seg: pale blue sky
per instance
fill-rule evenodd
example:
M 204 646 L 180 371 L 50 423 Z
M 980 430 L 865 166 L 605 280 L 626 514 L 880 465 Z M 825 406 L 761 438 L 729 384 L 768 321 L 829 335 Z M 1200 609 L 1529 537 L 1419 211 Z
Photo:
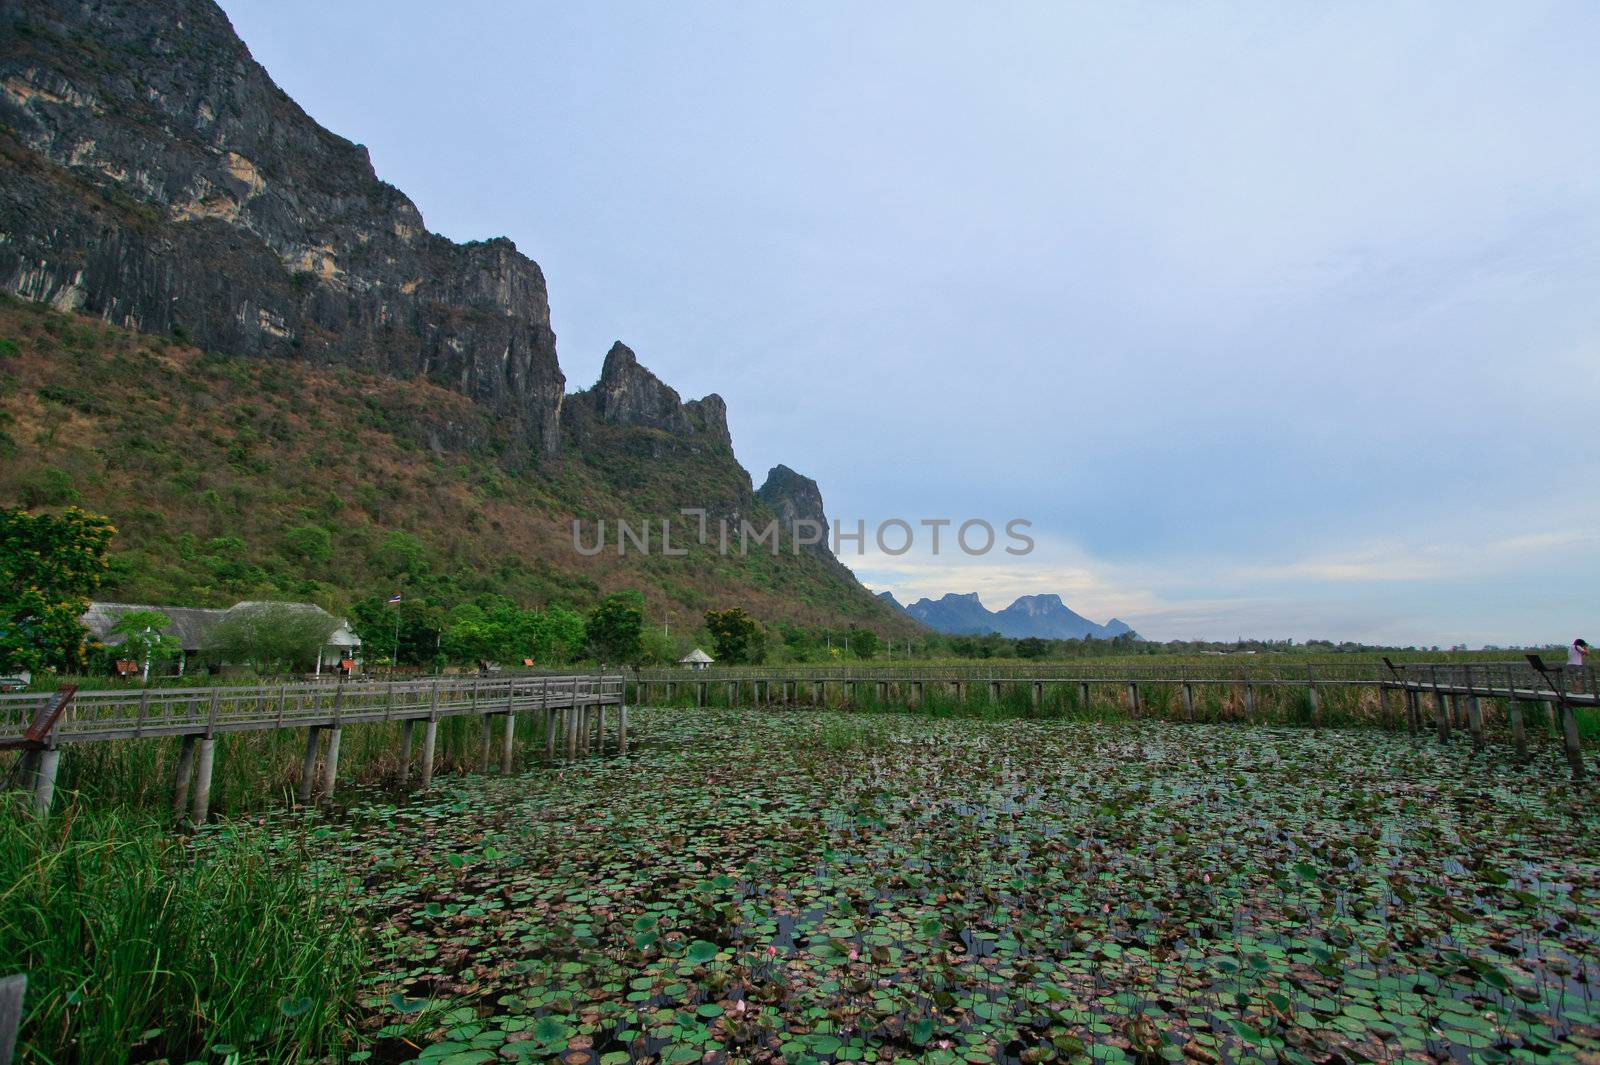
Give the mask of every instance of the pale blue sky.
M 1041 544 L 1033 556 L 846 558 L 868 584 L 907 597 L 976 590 L 993 609 L 1026 592 L 1054 591 L 1098 621 L 1116 613 L 1151 637 L 1316 636 L 1436 644 L 1560 640 L 1600 631 L 1600 42 L 1600 4 L 1482 3 L 707 4 L 223 0 L 241 35 L 278 82 L 328 127 L 368 146 L 379 173 L 415 199 L 431 228 L 459 240 L 506 234 L 545 268 L 568 387 L 587 387 L 614 338 L 688 397 L 716 390 L 727 399 L 737 454 L 758 480 L 778 461 L 816 477 L 835 517 L 1029 517 Z

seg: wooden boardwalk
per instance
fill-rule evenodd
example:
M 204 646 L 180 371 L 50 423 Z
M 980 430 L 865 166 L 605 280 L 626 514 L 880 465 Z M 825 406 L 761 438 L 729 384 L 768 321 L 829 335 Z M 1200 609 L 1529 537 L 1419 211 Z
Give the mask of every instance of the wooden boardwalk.
M 421 786 L 431 784 L 438 721 L 448 717 L 475 716 L 481 721 L 482 761 L 487 766 L 495 723 L 504 730 L 503 767 L 508 772 L 517 715 L 542 714 L 548 754 L 574 756 L 594 743 L 604 745 L 608 708 L 612 708 L 618 750 L 626 752 L 627 712 L 623 674 L 603 674 L 518 674 L 483 677 L 444 677 L 408 680 L 366 680 L 193 688 L 132 688 L 76 692 L 45 731 L 36 727 L 55 709 L 50 694 L 0 694 L 0 747 L 23 750 L 25 782 L 33 789 L 36 809 L 49 810 L 62 745 L 182 736 L 174 812 L 182 814 L 192 801 L 192 817 L 199 822 L 207 817 L 215 737 L 222 733 L 303 728 L 308 732 L 300 801 L 310 800 L 322 738 L 327 737 L 322 788 L 324 798 L 332 794 L 343 727 L 354 724 L 392 722 L 403 723 L 402 782 L 408 778 L 415 725 L 422 724 Z
M 1257 689 L 1297 689 L 1305 693 L 1313 723 L 1321 723 L 1324 690 L 1359 688 L 1375 690 L 1387 724 L 1391 699 L 1398 696 L 1413 734 L 1423 727 L 1424 701 L 1432 703 L 1432 725 L 1442 743 L 1450 741 L 1453 728 L 1465 726 L 1478 746 L 1485 742 L 1483 702 L 1502 701 L 1519 757 L 1528 753 L 1523 707 L 1538 704 L 1554 722 L 1559 714 L 1564 748 L 1575 778 L 1585 774 L 1574 708 L 1600 706 L 1600 677 L 1594 667 L 1580 672 L 1544 664 L 1535 654 L 1521 660 L 1495 663 L 1395 663 L 1388 660 L 1341 663 L 1289 663 L 1259 659 L 1180 665 L 1157 662 L 1007 663 L 955 666 L 762 666 L 640 670 L 633 674 L 635 703 L 648 703 L 659 694 L 674 702 L 687 690 L 704 706 L 715 686 L 725 689 L 730 706 L 748 699 L 760 704 L 828 705 L 830 691 L 842 692 L 847 702 L 858 702 L 869 685 L 876 704 L 919 705 L 930 690 L 944 689 L 960 703 L 973 691 L 985 692 L 991 702 L 999 702 L 1008 690 L 1025 689 L 1035 709 L 1041 705 L 1048 687 L 1073 686 L 1080 704 L 1087 707 L 1108 686 L 1125 695 L 1127 706 L 1138 715 L 1152 688 L 1175 689 L 1181 696 L 1185 718 L 1194 719 L 1197 689 L 1221 687 L 1240 694 L 1247 718 L 1254 715 Z

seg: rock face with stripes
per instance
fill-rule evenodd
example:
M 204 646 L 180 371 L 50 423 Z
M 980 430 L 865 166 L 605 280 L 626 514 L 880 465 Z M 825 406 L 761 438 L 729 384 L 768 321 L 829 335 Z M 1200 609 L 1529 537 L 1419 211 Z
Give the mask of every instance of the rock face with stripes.
M 521 427 L 516 436 L 529 456 L 548 456 L 559 448 L 559 413 L 564 389 L 542 270 L 504 238 L 460 245 L 428 231 L 414 203 L 376 175 L 366 149 L 322 128 L 271 81 L 212 0 L 136 0 L 126 3 L 31 0 L 4 8 L 0 58 L 0 290 L 144 331 L 177 335 L 212 350 L 348 365 L 402 377 L 426 377 L 464 393 Z

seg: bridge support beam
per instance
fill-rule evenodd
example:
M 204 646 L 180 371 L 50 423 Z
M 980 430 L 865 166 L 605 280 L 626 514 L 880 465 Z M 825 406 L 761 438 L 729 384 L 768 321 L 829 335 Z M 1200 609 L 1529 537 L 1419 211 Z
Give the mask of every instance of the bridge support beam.
M 1320 727 L 1322 720 L 1321 701 L 1318 687 L 1314 683 L 1308 686 L 1308 703 L 1313 726 Z
M 881 706 L 886 705 L 888 701 L 889 684 L 883 680 L 876 682 L 876 702 Z
M 1184 707 L 1186 721 L 1193 722 L 1195 714 L 1195 697 L 1193 684 L 1185 683 L 1182 686 L 1182 692 Z
M 1043 699 L 1043 682 L 1036 681 L 1031 684 L 1031 707 L 1036 714 L 1041 708 Z
M 211 786 L 214 761 L 215 738 L 207 736 L 198 741 L 196 774 L 192 812 L 192 820 L 197 825 L 204 824 L 209 816 Z
M 1576 716 L 1573 708 L 1563 697 L 1561 709 L 1563 744 L 1564 752 L 1569 763 L 1574 781 L 1582 780 L 1585 773 L 1581 747 L 1581 743 Z
M 989 694 L 989 700 L 991 704 L 998 705 L 1001 701 L 1001 686 L 999 682 L 995 681 L 990 681 L 988 686 Z
M 36 751 L 36 757 L 33 761 L 33 809 L 36 815 L 43 817 L 48 815 L 51 809 L 60 760 L 60 750 L 54 747 Z
M 328 745 L 325 760 L 321 801 L 328 802 L 332 800 L 335 789 L 343 727 L 336 725 L 329 729 Z
M 1507 711 L 1511 726 L 1516 754 L 1519 759 L 1525 759 L 1528 755 L 1528 744 L 1522 703 L 1513 697 L 1507 700 L 1508 704 Z
M 414 740 L 415 724 L 415 719 L 407 719 L 402 723 L 401 750 L 399 772 L 399 783 L 403 788 L 408 783 L 411 765 L 411 754 Z
M 195 749 L 197 737 L 193 735 L 184 735 L 182 739 L 175 777 L 173 805 L 173 819 L 175 823 L 182 822 L 187 812 L 195 759 Z
M 431 718 L 425 723 L 421 756 L 420 779 L 420 787 L 425 790 L 430 788 L 434 772 L 438 725 L 437 720 Z
M 1436 689 L 1434 693 L 1435 707 L 1435 720 L 1438 743 L 1445 744 L 1450 743 L 1451 735 L 1451 724 L 1447 696 L 1443 692 Z
M 628 736 L 627 732 L 628 722 L 628 705 L 624 702 L 618 709 L 618 746 L 619 754 L 625 755 L 627 751 Z
M 1408 731 L 1413 738 L 1419 736 L 1421 731 L 1421 719 L 1420 696 L 1418 692 L 1408 688 L 1404 693 L 1407 717 Z
M 1246 682 L 1244 690 L 1245 700 L 1245 710 L 1247 721 L 1254 721 L 1255 715 L 1255 685 Z
M 501 773 L 508 776 L 513 772 L 516 713 L 507 711 L 504 715 L 503 732 L 503 748 L 501 754 Z
M 1474 747 L 1481 750 L 1484 745 L 1484 721 L 1481 701 L 1479 695 L 1472 694 L 1467 697 L 1468 723 L 1471 736 Z
M 478 761 L 480 773 L 487 773 L 491 764 L 492 748 L 492 731 L 491 714 L 479 714 L 479 757 Z
M 1127 685 L 1127 691 L 1131 713 L 1136 717 L 1140 715 L 1140 702 L 1138 686 L 1136 682 L 1129 682 Z
M 302 772 L 297 788 L 296 798 L 299 805 L 306 805 L 310 803 L 313 792 L 321 729 L 318 725 L 307 728 L 307 741 L 303 757 Z
M 1090 684 L 1086 681 L 1079 682 L 1079 689 L 1080 709 L 1086 711 L 1090 708 Z

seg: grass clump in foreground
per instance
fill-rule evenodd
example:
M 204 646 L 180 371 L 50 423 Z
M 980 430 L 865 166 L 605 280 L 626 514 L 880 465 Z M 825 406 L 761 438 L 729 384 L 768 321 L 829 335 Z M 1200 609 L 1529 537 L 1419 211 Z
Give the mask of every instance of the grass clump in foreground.
M 26 972 L 29 978 L 18 1061 L 111 1063 L 132 1060 L 317 1060 L 347 1038 L 349 1006 L 363 959 L 363 940 L 337 885 L 317 882 L 301 839 L 281 834 L 275 841 L 260 829 L 231 827 L 184 842 L 156 817 L 120 810 L 90 811 L 74 807 L 42 822 L 13 807 L 0 812 L 0 973 Z

